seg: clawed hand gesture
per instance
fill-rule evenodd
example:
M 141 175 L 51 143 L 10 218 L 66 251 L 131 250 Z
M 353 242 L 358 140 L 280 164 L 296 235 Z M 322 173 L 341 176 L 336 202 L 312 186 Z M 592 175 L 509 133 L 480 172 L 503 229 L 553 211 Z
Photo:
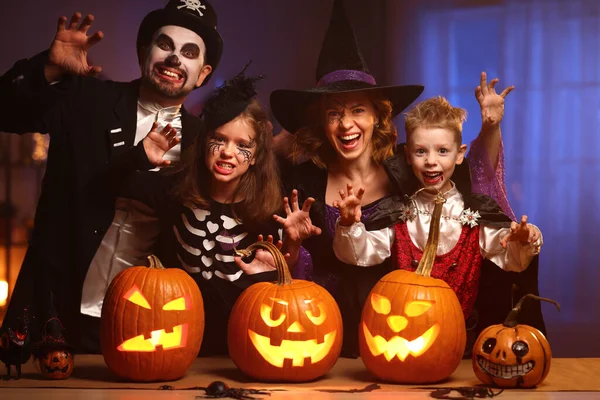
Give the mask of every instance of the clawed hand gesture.
M 310 209 L 315 200 L 314 198 L 310 197 L 305 200 L 301 209 L 299 208 L 298 197 L 298 192 L 294 188 L 291 198 L 291 206 L 288 198 L 284 196 L 284 210 L 286 214 L 286 219 L 278 215 L 274 215 L 274 219 L 283 226 L 285 233 L 285 237 L 286 241 L 296 242 L 300 242 L 314 235 L 320 235 L 322 231 L 320 228 L 313 225 L 309 215 Z
M 482 72 L 480 78 L 480 85 L 475 88 L 475 95 L 480 105 L 483 125 L 492 126 L 497 125 L 502 121 L 504 114 L 504 103 L 507 96 L 514 88 L 514 86 L 510 86 L 503 90 L 500 94 L 496 93 L 495 87 L 499 80 L 498 78 L 492 79 L 488 85 L 486 72 Z
M 253 275 L 259 273 L 276 270 L 274 258 L 269 251 L 261 249 L 257 249 L 253 259 L 250 263 L 246 263 L 243 261 L 241 256 L 235 256 L 234 261 L 239 268 L 247 275 Z M 277 248 L 281 250 L 282 246 L 282 241 L 278 240 L 275 244 Z M 267 241 L 273 244 L 273 236 L 268 234 Z M 257 241 L 263 241 L 263 235 L 258 235 Z M 285 254 L 286 261 L 289 257 L 289 254 Z
M 78 12 L 72 16 L 67 27 L 67 18 L 63 16 L 59 17 L 56 35 L 49 50 L 48 63 L 53 69 L 47 72 L 46 78 L 50 81 L 59 79 L 61 74 L 70 74 L 86 76 L 94 76 L 100 73 L 102 68 L 98 66 L 92 66 L 88 64 L 87 55 L 89 49 L 100 41 L 104 37 L 103 33 L 99 31 L 88 37 L 87 33 L 94 20 L 93 16 L 89 14 L 81 21 L 82 15 Z
M 347 193 L 343 190 L 338 191 L 342 201 L 334 201 L 332 205 L 339 210 L 340 214 L 339 226 L 349 226 L 360 221 L 362 214 L 360 204 L 365 191 L 362 187 L 361 187 L 355 195 L 351 184 L 347 184 Z
M 500 243 L 503 248 L 507 247 L 508 242 L 513 241 L 519 241 L 532 244 L 537 241 L 540 237 L 540 233 L 538 229 L 534 226 L 527 223 L 528 217 L 525 215 L 523 215 L 520 223 L 515 222 L 511 222 L 511 226 L 510 231 L 505 237 L 501 239 Z
M 178 131 L 169 124 L 164 127 L 159 133 L 158 130 L 158 123 L 154 121 L 151 130 L 143 140 L 143 145 L 148 159 L 154 166 L 161 167 L 171 164 L 171 160 L 164 160 L 163 157 L 168 151 L 180 142 L 180 138 L 176 136 Z

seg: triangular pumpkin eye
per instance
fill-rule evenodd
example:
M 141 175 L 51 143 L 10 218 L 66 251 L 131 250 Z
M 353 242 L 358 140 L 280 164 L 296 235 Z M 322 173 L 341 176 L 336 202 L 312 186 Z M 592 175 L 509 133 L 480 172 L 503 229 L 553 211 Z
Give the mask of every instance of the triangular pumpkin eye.
M 415 317 L 423 314 L 427 311 L 432 307 L 433 303 L 432 301 L 419 300 L 415 300 L 408 303 L 405 307 L 405 314 L 409 317 Z
M 138 285 L 133 285 L 133 287 L 122 297 L 129 301 L 139 306 L 147 309 L 151 309 L 151 307 L 146 299 L 137 286 Z
M 373 308 L 376 313 L 386 315 L 390 313 L 391 309 L 391 303 L 389 299 L 376 293 L 372 293 L 371 298 L 371 304 Z
M 163 310 L 167 311 L 172 310 L 186 310 L 191 309 L 191 299 L 189 295 L 184 295 L 186 296 L 182 297 L 176 299 L 169 302 L 163 306 Z

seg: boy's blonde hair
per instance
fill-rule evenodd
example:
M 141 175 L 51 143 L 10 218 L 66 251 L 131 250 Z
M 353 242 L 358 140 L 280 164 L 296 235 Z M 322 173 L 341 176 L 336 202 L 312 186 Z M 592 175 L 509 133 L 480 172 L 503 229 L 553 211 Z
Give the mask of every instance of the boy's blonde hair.
M 441 96 L 437 96 L 418 103 L 415 107 L 405 114 L 405 128 L 407 139 L 407 143 L 410 142 L 411 134 L 418 128 L 437 128 L 446 129 L 454 133 L 456 142 L 460 146 L 462 143 L 462 125 L 467 116 L 467 111 L 462 108 L 452 106 L 447 99 Z

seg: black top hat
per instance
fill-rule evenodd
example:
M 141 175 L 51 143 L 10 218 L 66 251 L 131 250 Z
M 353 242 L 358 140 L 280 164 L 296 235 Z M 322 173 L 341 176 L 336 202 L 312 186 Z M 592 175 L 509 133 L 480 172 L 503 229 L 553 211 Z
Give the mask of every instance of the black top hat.
M 415 100 L 425 88 L 420 85 L 398 86 L 378 86 L 374 78 L 370 73 L 360 51 L 352 28 L 346 14 L 343 0 L 335 0 L 330 23 L 324 39 L 319 57 L 316 73 L 317 87 L 302 91 L 294 90 L 275 90 L 270 97 L 270 103 L 272 112 L 283 128 L 292 133 L 306 125 L 305 112 L 308 105 L 322 94 L 328 94 L 361 91 L 377 92 L 391 101 L 393 107 L 392 118 L 398 114 Z
M 139 29 L 136 43 L 138 54 L 141 48 L 149 44 L 156 30 L 164 26 L 171 25 L 179 26 L 190 30 L 198 34 L 204 41 L 206 46 L 207 62 L 212 68 L 212 72 L 206 77 L 201 86 L 205 85 L 209 80 L 219 63 L 222 53 L 223 44 L 222 39 L 217 30 L 217 16 L 213 7 L 205 0 L 170 0 L 163 9 L 154 10 L 147 15 L 142 22 Z
M 257 94 L 256 84 L 263 79 L 263 75 L 252 77 L 245 76 L 245 71 L 250 64 L 249 62 L 235 77 L 224 82 L 223 85 L 216 89 L 207 100 L 204 105 L 202 114 L 207 130 L 212 131 L 221 126 L 234 119 L 243 112 Z

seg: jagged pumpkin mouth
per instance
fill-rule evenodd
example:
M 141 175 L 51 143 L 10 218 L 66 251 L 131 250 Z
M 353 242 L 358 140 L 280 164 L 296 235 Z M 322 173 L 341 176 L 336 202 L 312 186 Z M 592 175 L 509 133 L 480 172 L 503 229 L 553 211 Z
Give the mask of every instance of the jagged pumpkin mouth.
M 376 356 L 383 354 L 387 361 L 391 361 L 395 357 L 404 362 L 409 355 L 417 357 L 424 353 L 430 348 L 437 338 L 439 334 L 440 328 L 439 324 L 435 324 L 419 337 L 410 341 L 400 336 L 394 336 L 388 340 L 379 335 L 373 336 L 365 323 L 362 323 L 365 340 L 372 354 Z
M 160 346 L 164 350 L 170 350 L 185 347 L 187 343 L 188 331 L 188 323 L 186 323 L 173 327 L 172 332 L 166 332 L 164 329 L 152 331 L 149 338 L 146 338 L 144 334 L 126 340 L 117 347 L 117 350 L 127 352 L 153 352 Z
M 505 365 L 493 363 L 479 355 L 477 357 L 477 364 L 487 374 L 496 378 L 507 379 L 512 379 L 524 376 L 533 370 L 535 366 L 535 361 L 531 360 L 523 364 L 511 365 Z
M 48 366 L 44 365 L 43 367 L 46 372 L 50 374 L 58 372 L 65 373 L 67 373 L 69 368 L 69 365 L 67 365 L 61 368 L 62 367 L 56 367 Z
M 284 339 L 279 346 L 271 345 L 271 338 L 260 335 L 249 329 L 248 331 L 249 337 L 257 351 L 267 362 L 276 367 L 282 368 L 286 359 L 291 359 L 294 367 L 303 367 L 306 359 L 310 359 L 312 364 L 318 363 L 328 355 L 335 342 L 337 330 L 325 334 L 322 343 L 318 343 L 317 339 L 311 339 L 302 341 Z

